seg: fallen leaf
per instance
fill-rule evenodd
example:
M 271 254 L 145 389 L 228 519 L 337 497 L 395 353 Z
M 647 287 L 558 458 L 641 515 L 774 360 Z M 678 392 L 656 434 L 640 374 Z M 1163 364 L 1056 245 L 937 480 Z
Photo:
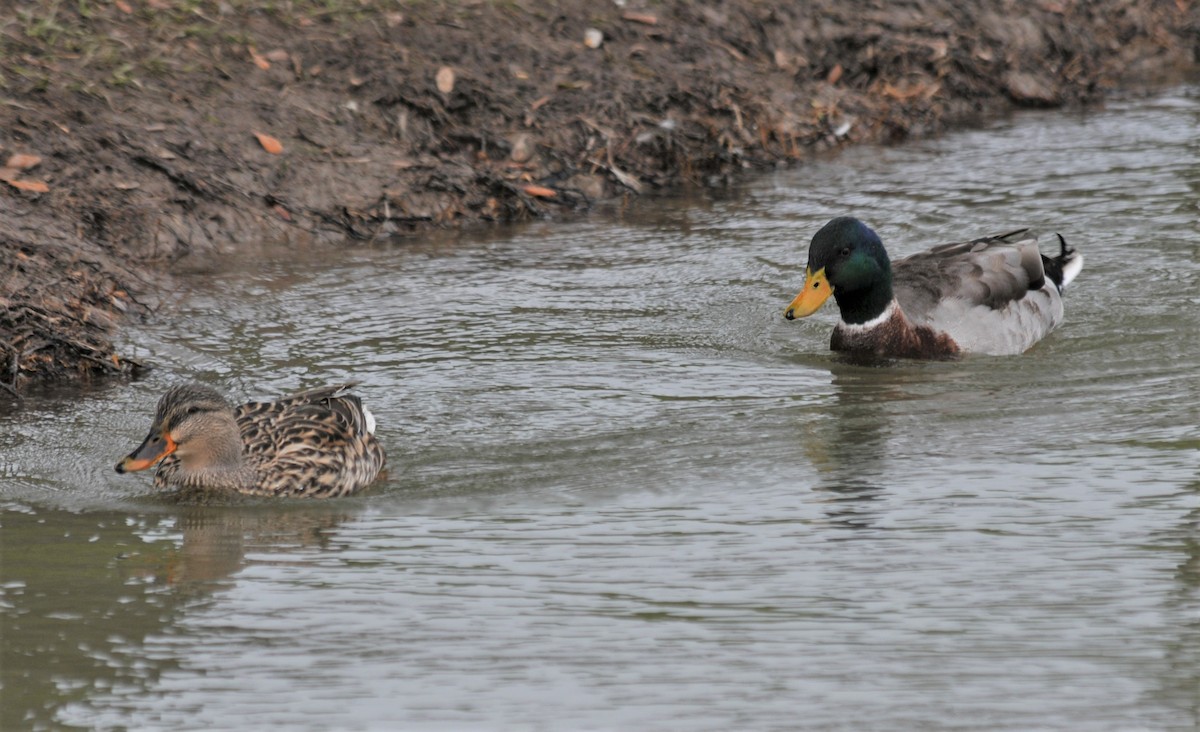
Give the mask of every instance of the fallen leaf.
M 628 11 L 622 14 L 623 19 L 634 22 L 650 25 L 656 25 L 658 21 L 656 16 L 652 14 L 636 12 L 634 11 Z
M 543 198 L 552 198 L 557 196 L 557 192 L 552 189 L 536 185 L 526 185 L 522 190 L 528 195 Z
M 37 180 L 14 180 L 5 181 L 11 186 L 20 190 L 24 190 L 33 192 L 44 193 L 49 192 L 49 187 L 45 182 Z
M 894 99 L 905 101 L 909 101 L 918 98 L 932 98 L 940 89 L 940 84 L 934 84 L 928 85 L 917 82 L 918 83 L 904 84 L 897 86 L 887 83 L 884 84 L 882 90 L 883 94 Z
M 844 74 L 844 70 L 841 64 L 836 64 L 827 76 L 827 82 L 830 84 L 836 84 Z
M 443 66 L 437 71 L 436 78 L 436 85 L 439 91 L 445 94 L 451 93 L 455 85 L 456 77 L 454 70 L 448 66 Z
M 38 155 L 17 153 L 10 156 L 4 167 L 20 169 L 28 169 L 37 166 L 43 159 Z
M 274 204 L 273 209 L 278 216 L 282 219 L 286 221 L 292 221 L 292 217 L 289 211 L 279 204 Z
M 530 108 L 531 111 L 535 111 L 550 101 L 551 101 L 552 97 L 551 95 L 547 95 L 538 99 L 531 103 Z
M 529 161 L 533 156 L 536 150 L 536 146 L 532 137 L 527 133 L 520 133 L 511 138 L 511 149 L 509 157 L 513 161 L 519 163 L 524 163 Z
M 711 41 L 712 44 L 726 51 L 732 57 L 739 62 L 747 60 L 746 59 L 745 55 L 732 46 L 721 41 Z
M 0 167 L 0 181 L 4 181 L 6 182 L 15 179 L 20 173 L 19 169 L 8 167 Z
M 248 47 L 248 51 L 255 65 L 264 70 L 270 69 L 271 63 L 264 57 L 257 53 L 254 47 Z
M 129 190 L 134 190 L 140 187 L 139 183 L 133 182 L 118 182 L 113 185 L 115 189 L 124 191 Z
M 621 184 L 631 189 L 636 193 L 641 194 L 643 188 L 639 180 L 635 176 L 621 170 L 614 166 L 608 165 L 608 169 Z
M 283 146 L 276 138 L 259 132 L 254 132 L 254 134 L 266 152 L 277 155 L 283 153 Z
M 115 5 L 120 11 L 126 14 L 132 14 L 133 10 L 129 4 L 123 0 L 116 0 Z
M 275 49 L 270 51 L 263 56 L 270 61 L 283 63 L 288 61 L 290 57 L 287 51 L 283 49 Z

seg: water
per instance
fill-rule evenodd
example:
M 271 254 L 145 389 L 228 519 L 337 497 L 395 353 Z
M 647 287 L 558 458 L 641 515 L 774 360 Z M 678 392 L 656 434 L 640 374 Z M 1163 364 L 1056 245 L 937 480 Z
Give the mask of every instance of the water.
M 1200 88 L 1188 87 L 1085 115 L 1058 112 L 1022 115 L 987 128 L 893 149 L 866 148 L 757 181 L 724 197 L 646 202 L 612 217 L 328 253 L 279 251 L 226 258 L 213 271 L 184 272 L 153 323 L 127 331 L 127 352 L 161 366 L 145 380 L 82 392 L 44 392 L 0 416 L 2 677 L 0 728 L 591 729 L 1194 729 L 1200 726 L 1200 470 L 1196 365 L 1200 358 Z M 788 324 L 781 313 L 801 283 L 805 244 L 822 222 L 845 212 L 873 223 L 895 256 L 944 241 L 1032 224 L 1061 232 L 1087 256 L 1060 329 L 1024 356 L 866 369 L 837 362 L 826 349 L 835 311 Z M 392 467 L 385 483 L 350 500 L 179 506 L 155 495 L 147 475 L 117 476 L 111 466 L 145 436 L 154 402 L 167 385 L 194 376 L 242 399 L 352 377 L 377 415 Z

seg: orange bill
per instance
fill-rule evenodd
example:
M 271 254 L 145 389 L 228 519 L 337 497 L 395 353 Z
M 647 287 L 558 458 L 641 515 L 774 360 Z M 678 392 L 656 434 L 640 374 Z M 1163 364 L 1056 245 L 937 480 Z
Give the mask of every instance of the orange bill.
M 139 447 L 118 463 L 115 469 L 119 473 L 134 472 L 147 469 L 154 466 L 163 458 L 176 450 L 177 445 L 167 432 L 157 433 L 152 431 Z
M 807 269 L 804 287 L 791 303 L 785 312 L 785 318 L 789 320 L 806 317 L 817 311 L 831 295 L 833 290 L 826 278 L 825 269 L 823 268 L 814 273 Z

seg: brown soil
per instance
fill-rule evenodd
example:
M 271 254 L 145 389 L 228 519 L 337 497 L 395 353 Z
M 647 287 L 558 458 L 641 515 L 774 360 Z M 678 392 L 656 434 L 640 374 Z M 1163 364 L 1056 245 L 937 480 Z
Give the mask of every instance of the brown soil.
M 138 366 L 114 351 L 109 339 L 122 318 L 149 313 L 139 302 L 154 293 L 181 255 L 209 256 L 265 240 L 332 243 L 404 235 L 430 227 L 550 216 L 589 209 L 597 201 L 690 184 L 721 185 L 739 174 L 857 142 L 924 136 L 1016 107 L 1093 104 L 1115 87 L 1161 83 L 1194 68 L 1200 46 L 1200 6 L 1187 0 L 1001 0 L 852 1 L 727 0 L 712 3 L 593 0 L 393 3 L 386 0 L 127 0 L 50 3 L 33 0 L 0 0 L 0 122 L 0 166 L 14 154 L 37 155 L 0 171 L 0 253 L 0 384 L 14 393 L 36 379 L 129 372 Z M 599 48 L 584 43 L 589 27 L 603 34 Z

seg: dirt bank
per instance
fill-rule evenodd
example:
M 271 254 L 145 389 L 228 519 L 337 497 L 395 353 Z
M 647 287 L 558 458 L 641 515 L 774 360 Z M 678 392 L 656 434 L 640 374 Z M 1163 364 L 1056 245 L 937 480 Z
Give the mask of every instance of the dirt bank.
M 212 255 L 267 238 L 334 243 L 408 234 L 429 227 L 536 217 L 585 210 L 599 200 L 692 183 L 717 186 L 741 173 L 847 144 L 927 135 L 1014 107 L 1090 104 L 1118 85 L 1156 84 L 1196 66 L 1200 8 L 1187 0 L 993 2 L 989 0 L 915 0 L 910 3 L 735 0 L 711 3 L 596 0 L 396 3 L 383 0 L 125 0 L 60 3 L 0 0 L 0 165 L 18 155 L 0 176 L 0 311 L 0 382 L 14 393 L 32 379 L 128 372 L 137 366 L 113 351 L 109 338 L 123 318 L 148 314 L 142 304 L 182 254 Z

